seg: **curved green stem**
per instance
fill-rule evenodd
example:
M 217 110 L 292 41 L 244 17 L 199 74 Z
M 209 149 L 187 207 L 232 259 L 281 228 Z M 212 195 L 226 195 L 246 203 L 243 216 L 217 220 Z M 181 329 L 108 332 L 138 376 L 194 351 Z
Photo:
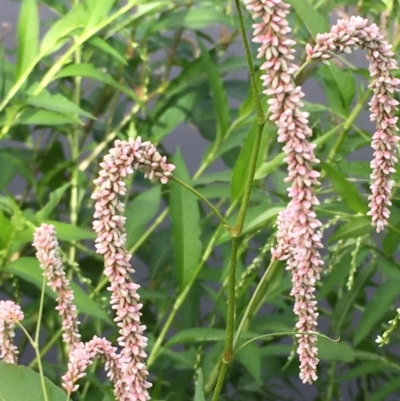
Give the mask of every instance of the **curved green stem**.
M 173 175 L 170 178 L 191 192 L 195 195 L 201 200 L 209 206 L 212 211 L 218 218 L 223 226 L 229 231 L 230 227 L 228 223 L 224 217 L 221 214 L 207 199 L 196 190 L 192 187 Z

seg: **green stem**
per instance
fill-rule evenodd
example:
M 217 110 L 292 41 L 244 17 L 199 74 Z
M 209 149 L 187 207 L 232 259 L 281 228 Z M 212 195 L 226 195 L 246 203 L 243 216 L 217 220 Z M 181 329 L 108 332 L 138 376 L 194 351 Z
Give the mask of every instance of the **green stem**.
M 45 292 L 46 282 L 46 278 L 44 274 L 43 278 L 43 282 L 42 284 L 41 293 L 39 307 L 38 314 L 38 318 L 36 327 L 35 338 L 36 343 L 39 344 L 40 329 L 43 311 L 44 301 Z
M 79 176 L 79 171 L 76 165 L 79 155 L 79 147 L 80 125 L 79 123 L 73 127 L 70 141 L 71 153 L 71 157 L 74 164 L 72 168 L 71 179 L 70 211 L 70 217 L 71 225 L 76 226 L 78 218 L 79 188 L 78 182 Z M 75 81 L 74 96 L 74 102 L 78 108 L 80 107 L 81 77 L 77 76 L 74 80 Z M 76 256 L 76 241 L 72 241 L 70 247 L 68 260 L 70 265 L 74 265 Z M 81 64 L 81 47 L 77 47 L 75 54 L 75 64 Z M 79 5 L 79 0 L 74 0 L 74 6 Z M 78 40 L 75 36 L 74 40 L 75 44 Z
M 235 298 L 236 276 L 236 271 L 237 255 L 240 243 L 240 237 L 232 237 L 231 256 L 229 270 L 228 295 L 228 301 L 227 318 L 225 342 L 223 354 L 216 386 L 212 397 L 212 401 L 218 401 L 228 369 L 228 367 L 232 360 L 233 356 L 233 343 L 235 316 Z
M 265 123 L 265 118 L 257 83 L 257 76 L 256 76 L 252 60 L 249 44 L 247 38 L 239 0 L 235 0 L 244 47 L 247 61 L 250 73 L 250 80 L 257 114 L 258 126 L 255 140 L 251 155 L 243 196 L 241 203 L 238 217 L 235 225 L 232 230 L 232 236 L 239 236 L 241 235 L 246 215 L 255 173 L 256 166 L 261 140 L 263 130 Z
M 346 137 L 350 129 L 353 125 L 355 121 L 363 109 L 366 102 L 370 96 L 372 92 L 368 89 L 362 97 L 358 102 L 351 113 L 348 117 L 343 124 L 343 129 L 338 138 L 336 142 L 333 146 L 328 156 L 327 162 L 332 162 L 340 148 Z
M 42 349 L 41 350 L 39 356 L 40 359 L 42 359 L 56 342 L 62 335 L 64 330 L 60 329 L 59 329 L 55 335 L 48 341 L 46 341 L 46 343 Z M 30 368 L 34 368 L 38 362 L 38 358 L 36 357 L 37 358 L 33 359 L 29 365 Z
M 237 254 L 239 247 L 244 223 L 248 208 L 256 168 L 256 164 L 260 148 L 262 134 L 265 123 L 265 119 L 257 84 L 257 79 L 252 61 L 249 44 L 247 40 L 245 28 L 239 0 L 235 0 L 246 57 L 250 72 L 250 80 L 256 109 L 258 126 L 255 140 L 250 158 L 248 172 L 246 179 L 243 196 L 241 202 L 238 216 L 235 224 L 230 231 L 232 238 L 232 243 L 230 264 L 228 294 L 228 310 L 225 343 L 221 366 L 216 386 L 213 394 L 212 401 L 218 401 L 228 369 L 228 364 L 232 361 L 233 347 L 234 325 L 235 299 L 235 286 Z
M 25 334 L 29 340 L 29 341 L 34 349 L 38 365 L 39 372 L 42 389 L 44 398 L 44 401 L 49 401 L 45 384 L 44 376 L 44 372 L 40 356 L 38 344 L 38 339 L 37 337 L 35 342 L 33 339 L 25 328 L 20 322 L 16 322 L 16 325 L 21 328 L 21 329 Z
M 258 284 L 249 302 L 243 315 L 235 335 L 233 342 L 234 349 L 240 337 L 242 331 L 246 323 L 250 320 L 250 316 L 255 314 L 253 313 L 257 308 L 257 303 L 260 299 L 261 294 L 265 293 L 265 287 L 268 282 L 270 278 L 275 272 L 277 269 L 278 263 L 276 260 L 275 262 L 271 262 Z
M 214 206 L 202 195 L 196 190 L 192 187 L 173 175 L 172 174 L 171 179 L 178 183 L 186 189 L 191 192 L 195 195 L 201 200 L 209 206 L 212 211 L 218 218 L 224 227 L 229 231 L 230 227 L 226 220 Z
M 146 364 L 148 370 L 160 354 L 163 341 L 174 320 L 177 313 L 181 306 L 184 302 L 199 274 L 205 262 L 211 254 L 215 244 L 220 235 L 222 228 L 221 224 L 217 229 L 212 237 L 209 242 L 200 262 L 193 275 L 190 281 L 183 290 L 178 296 L 168 317 L 151 351 Z M 236 206 L 235 202 L 228 210 L 226 215 L 229 216 Z

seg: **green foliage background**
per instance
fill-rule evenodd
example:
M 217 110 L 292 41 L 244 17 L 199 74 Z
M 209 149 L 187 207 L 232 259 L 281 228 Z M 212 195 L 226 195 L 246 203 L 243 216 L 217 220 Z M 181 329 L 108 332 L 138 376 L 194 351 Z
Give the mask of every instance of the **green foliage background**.
M 138 136 L 153 142 L 177 167 L 174 175 L 193 187 L 222 213 L 229 223 L 236 219 L 256 130 L 255 108 L 243 51 L 234 2 L 225 0 L 162 1 L 141 0 L 21 0 L 16 48 L 1 47 L 0 78 L 0 297 L 21 302 L 25 314 L 24 327 L 34 333 L 43 278 L 31 244 L 34 227 L 48 221 L 56 226 L 68 276 L 73 281 L 83 340 L 105 333 L 116 344 L 117 329 L 112 320 L 102 258 L 94 252 L 92 227 L 93 203 L 90 197 L 100 161 L 114 140 Z M 353 152 L 368 147 L 373 133 L 364 130 L 360 117 L 372 94 L 367 90 L 368 70 L 352 63 L 350 58 L 338 57 L 328 66 L 316 63 L 306 68 L 298 78 L 298 84 L 314 78 L 326 96 L 326 104 L 306 102 L 324 180 L 317 193 L 322 203 L 317 209 L 324 224 L 325 264 L 322 280 L 317 287 L 321 333 L 338 341 L 319 340 L 320 355 L 319 378 L 313 389 L 300 384 L 293 335 L 277 335 L 293 332 L 295 321 L 290 293 L 291 279 L 281 262 L 268 273 L 237 345 L 257 338 L 236 352 L 220 400 L 397 400 L 400 393 L 399 329 L 393 331 L 390 346 L 379 348 L 375 341 L 395 316 L 400 297 L 400 267 L 398 258 L 400 205 L 397 189 L 400 175 L 396 173 L 389 228 L 376 236 L 366 215 L 370 168 L 368 160 L 355 160 Z M 142 287 L 143 321 L 147 328 L 152 400 L 208 400 L 216 381 L 225 335 L 230 236 L 204 203 L 176 182 L 152 185 L 136 173 L 125 200 L 129 249 Z M 284 157 L 273 124 L 266 124 L 262 137 L 257 167 L 239 254 L 236 288 L 236 327 L 270 261 L 269 249 L 274 243 L 276 215 L 287 204 Z M 400 54 L 400 10 L 397 0 L 290 0 L 292 33 L 298 44 L 297 61 L 300 66 L 305 60 L 305 46 L 317 33 L 329 31 L 330 21 L 357 13 L 382 26 L 396 53 Z M 42 326 L 41 350 L 46 376 L 58 386 L 67 361 L 53 292 L 47 290 Z M 208 144 L 193 175 L 185 149 L 190 143 L 181 127 L 175 153 L 167 154 L 168 136 L 181 125 L 194 127 Z M 102 364 L 94 363 L 74 400 L 113 400 L 111 385 L 101 380 Z M 21 374 L 0 363 L 0 396 L 7 401 L 25 400 L 4 386 L 7 376 Z M 37 359 L 28 359 L 30 344 L 23 338 L 18 345 L 27 365 L 37 370 Z M 37 377 L 29 370 L 13 387 L 32 386 Z M 42 25 L 40 18 L 41 8 L 52 8 L 55 17 Z M 251 17 L 244 11 L 247 34 L 251 38 Z M 257 71 L 260 63 L 254 44 L 252 52 Z M 216 172 L 212 165 L 223 160 L 224 170 Z M 60 399 L 59 389 L 54 388 L 54 399 Z M 13 190 L 17 181 L 22 189 Z

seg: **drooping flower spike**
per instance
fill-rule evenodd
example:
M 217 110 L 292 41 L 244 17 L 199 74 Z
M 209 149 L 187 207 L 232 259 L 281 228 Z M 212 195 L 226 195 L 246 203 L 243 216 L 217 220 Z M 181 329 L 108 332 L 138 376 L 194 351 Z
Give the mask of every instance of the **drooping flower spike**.
M 120 360 L 117 350 L 107 339 L 94 336 L 93 339 L 86 343 L 80 343 L 69 353 L 68 371 L 62 378 L 63 382 L 63 386 L 69 394 L 76 391 L 80 387 L 76 383 L 79 379 L 85 376 L 87 367 L 93 363 L 95 358 L 100 356 L 104 363 L 108 378 L 114 383 L 114 393 L 117 399 L 125 401 L 134 400 L 125 389 Z
M 118 198 L 126 194 L 126 186 L 123 180 L 138 169 L 144 170 L 146 177 L 153 181 L 160 180 L 163 185 L 167 182 L 175 166 L 167 163 L 166 158 L 161 156 L 150 142 L 143 142 L 138 138 L 127 141 L 116 140 L 114 146 L 105 157 L 98 177 L 94 182 L 98 186 L 92 197 L 95 201 L 95 210 L 93 226 L 97 234 L 96 245 L 97 253 L 102 254 L 105 260 L 105 269 L 104 273 L 110 280 L 111 301 L 112 307 L 116 312 L 115 320 L 120 328 L 118 342 L 122 348 L 120 361 L 124 380 L 127 392 L 131 394 L 130 400 L 145 401 L 149 399 L 147 388 L 152 385 L 146 381 L 148 373 L 144 362 L 147 339 L 144 334 L 145 326 L 140 324 L 142 306 L 138 292 L 139 285 L 132 282 L 130 274 L 134 272 L 130 264 L 131 256 L 124 246 L 126 238 L 124 225 L 126 218 L 122 215 L 125 206 Z
M 18 359 L 18 351 L 17 347 L 13 343 L 13 339 L 15 335 L 14 329 L 16 323 L 22 321 L 24 317 L 23 313 L 20 306 L 9 300 L 6 301 L 0 300 L 0 359 L 7 363 L 16 364 Z
M 291 270 L 293 286 L 291 293 L 295 298 L 294 312 L 298 315 L 297 329 L 298 345 L 297 351 L 300 361 L 300 377 L 303 382 L 311 383 L 317 379 L 316 368 L 318 363 L 315 332 L 318 314 L 316 308 L 315 293 L 315 285 L 320 276 L 320 271 L 323 264 L 318 248 L 322 248 L 320 228 L 322 223 L 316 218 L 314 207 L 319 204 L 313 188 L 319 184 L 319 173 L 311 166 L 320 162 L 314 155 L 315 145 L 311 144 L 308 139 L 312 133 L 308 125 L 308 113 L 301 110 L 303 106 L 301 99 L 304 94 L 294 81 L 294 74 L 299 68 L 293 63 L 295 42 L 286 36 L 291 30 L 286 19 L 289 12 L 289 5 L 280 0 L 244 0 L 247 8 L 252 14 L 253 18 L 261 21 L 253 25 L 253 41 L 260 44 L 257 56 L 264 61 L 260 68 L 266 73 L 262 76 L 265 95 L 269 95 L 270 120 L 274 121 L 278 128 L 278 141 L 284 143 L 285 159 L 288 166 L 288 176 L 286 180 L 292 183 L 288 191 L 291 200 L 285 210 L 278 215 L 278 246 L 272 250 L 274 259 L 287 260 L 287 269 Z
M 353 47 L 365 48 L 367 52 L 366 56 L 369 62 L 369 72 L 373 81 L 368 87 L 374 91 L 370 104 L 370 120 L 376 122 L 376 131 L 372 138 L 372 146 L 375 151 L 371 166 L 372 170 L 371 181 L 370 210 L 368 214 L 372 216 L 372 225 L 376 227 L 377 232 L 381 231 L 387 224 L 389 216 L 390 197 L 394 182 L 391 177 L 395 171 L 394 166 L 397 161 L 397 143 L 400 138 L 396 134 L 399 130 L 396 125 L 398 119 L 395 115 L 399 103 L 394 97 L 395 92 L 399 90 L 400 80 L 393 77 L 393 70 L 398 69 L 392 48 L 380 33 L 377 24 L 369 24 L 367 19 L 353 16 L 348 20 L 343 19 L 339 20 L 329 33 L 317 35 L 315 47 L 308 45 L 306 50 L 309 58 L 326 61 L 332 58 L 332 53 L 351 53 Z

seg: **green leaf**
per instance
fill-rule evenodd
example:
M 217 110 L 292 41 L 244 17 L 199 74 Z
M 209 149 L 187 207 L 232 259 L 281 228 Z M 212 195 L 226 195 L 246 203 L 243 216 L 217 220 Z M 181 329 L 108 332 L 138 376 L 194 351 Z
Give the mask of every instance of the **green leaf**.
M 392 208 L 389 220 L 389 224 L 386 228 L 387 233 L 384 238 L 382 242 L 382 246 L 384 251 L 387 256 L 392 256 L 398 247 L 399 245 L 399 232 L 398 227 L 400 227 L 400 214 L 398 208 Z
M 51 27 L 45 35 L 41 43 L 40 48 L 40 54 L 42 57 L 47 55 L 54 51 L 63 44 L 63 39 L 67 38 L 71 33 L 75 31 L 79 28 L 83 26 L 84 17 L 85 15 L 82 11 L 82 4 L 78 4 L 78 6 L 76 6 L 65 15 L 57 21 L 58 22 L 53 23 Z
M 260 347 L 254 342 L 246 344 L 246 346 L 238 351 L 235 355 L 242 364 L 250 374 L 256 382 L 259 386 L 262 382 L 261 370 L 262 368 L 262 355 L 260 352 Z
M 36 213 L 36 217 L 38 218 L 39 222 L 43 222 L 44 220 L 48 218 L 51 213 L 59 203 L 63 196 L 67 190 L 71 185 L 71 183 L 66 183 L 68 184 L 65 184 L 59 188 L 51 192 L 49 201 L 47 203 L 41 210 Z
M 197 197 L 186 189 L 176 182 L 171 182 L 170 206 L 172 225 L 172 241 L 177 274 L 180 290 L 182 290 L 189 282 L 200 261 L 201 256 L 202 244 L 200 240 L 200 216 Z M 174 160 L 176 167 L 174 175 L 188 184 L 191 180 L 180 151 L 178 150 Z
M 205 401 L 203 379 L 203 375 L 201 367 L 197 372 L 197 380 L 196 384 L 195 389 L 194 401 Z
M 11 183 L 14 178 L 18 175 L 22 176 L 28 183 L 33 181 L 32 163 L 33 159 L 31 150 L 13 147 L 5 147 L 0 150 L 0 189 L 4 189 Z
M 73 226 L 72 224 L 55 221 L 49 221 L 49 220 L 45 223 L 54 225 L 56 230 L 58 239 L 66 241 L 78 241 L 88 239 L 96 239 L 96 234 L 92 231 L 87 230 L 79 227 Z
M 384 315 L 390 308 L 393 304 L 394 300 L 400 296 L 400 280 L 391 280 L 382 284 L 378 289 L 376 293 L 371 300 L 367 303 L 366 308 L 358 325 L 354 337 L 354 344 L 357 345 L 368 335 L 369 335 L 375 324 L 381 320 Z
M 320 162 L 323 168 L 331 179 L 333 184 L 334 188 L 343 199 L 346 204 L 356 213 L 365 214 L 368 210 L 367 204 L 364 200 L 360 195 L 357 187 L 348 181 L 347 181 L 345 177 L 341 172 L 337 170 L 331 165 L 324 162 Z
M 0 228 L 1 226 L 0 233 L 0 250 L 2 250 L 7 249 L 11 240 L 13 236 L 14 231 L 14 227 L 12 223 L 9 218 L 8 219 L 0 209 Z
M 396 397 L 392 399 L 397 399 L 398 393 L 399 395 L 400 385 L 400 381 L 398 377 L 398 376 L 393 379 L 389 381 L 384 384 L 380 384 L 379 389 L 372 394 L 368 396 L 368 401 L 383 401 L 388 400 L 388 396 L 393 395 Z
M 216 172 L 202 175 L 195 180 L 197 186 L 198 185 L 207 184 L 216 182 L 220 182 L 229 183 L 231 180 L 231 172 L 230 170 L 226 170 L 224 171 Z
M 91 118 L 95 118 L 91 114 L 85 111 L 69 100 L 61 94 L 52 94 L 45 90 L 36 95 L 31 95 L 26 98 L 26 103 L 32 106 L 39 108 L 44 109 L 62 114 L 71 115 L 69 114 L 75 115 L 73 114 L 84 116 Z
M 3 270 L 15 275 L 36 286 L 41 291 L 43 280 L 43 271 L 40 267 L 37 259 L 33 257 L 21 257 L 5 266 Z M 111 323 L 111 320 L 107 313 L 92 299 L 89 296 L 82 288 L 75 283 L 71 283 L 71 288 L 74 292 L 74 302 L 79 312 L 101 319 L 106 322 Z M 45 293 L 52 298 L 56 299 L 57 294 L 47 286 L 46 287 Z
M 43 393 L 40 375 L 30 368 L 20 365 L 10 364 L 0 361 L 0 401 L 45 401 Z M 65 401 L 67 397 L 66 393 L 60 388 L 51 382 L 48 378 L 44 377 L 44 381 L 48 400 L 55 401 Z
M 224 88 L 223 81 L 219 72 L 216 64 L 212 61 L 209 53 L 200 39 L 198 37 L 198 41 L 201 52 L 201 57 L 204 69 L 207 75 L 209 81 L 217 122 L 217 134 L 216 143 L 220 142 L 228 130 L 230 121 L 228 98 Z
M 99 305 L 77 284 L 73 282 L 70 284 L 72 289 L 74 293 L 74 301 L 79 312 L 86 314 L 93 317 L 98 318 L 112 325 L 112 320 L 104 309 Z
M 339 381 L 348 381 L 353 380 L 362 376 L 373 374 L 377 374 L 382 371 L 390 369 L 390 364 L 387 362 L 385 362 L 378 360 L 371 362 L 364 362 L 354 368 L 349 370 L 344 376 L 340 377 Z
M 30 68 L 37 58 L 38 53 L 39 31 L 39 23 L 38 6 L 36 0 L 23 0 L 22 3 L 18 23 L 18 43 L 17 56 L 16 79 L 17 80 Z
M 149 190 L 140 194 L 130 202 L 128 204 L 125 211 L 127 218 L 125 228 L 126 228 L 127 236 L 126 246 L 128 250 L 138 241 L 145 231 L 146 225 L 156 214 L 160 206 L 161 194 L 161 186 L 154 186 Z
M 86 63 L 77 64 L 69 65 L 60 70 L 60 72 L 56 75 L 54 79 L 58 79 L 66 77 L 77 76 L 91 78 L 109 85 L 125 94 L 132 99 L 140 103 L 141 101 L 134 91 L 121 84 L 116 81 L 108 74 L 100 70 L 95 68 L 92 64 Z
M 342 341 L 332 341 L 326 338 L 322 337 L 318 337 L 318 357 L 323 360 L 337 361 L 346 362 L 351 362 L 355 359 L 355 355 L 353 350 L 346 342 Z
M 195 107 L 198 100 L 198 94 L 197 89 L 193 90 L 186 88 L 182 92 L 181 96 L 176 96 L 176 103 L 168 102 L 168 106 L 161 114 L 154 116 L 154 122 L 151 127 L 152 139 L 153 141 L 158 142 L 167 135 L 171 133 L 172 130 L 185 121 L 190 114 L 190 112 Z M 167 99 L 161 99 L 162 102 Z
M 62 125 L 66 124 L 79 123 L 79 118 L 72 116 L 68 116 L 51 111 L 45 110 L 30 109 L 26 109 L 18 119 L 15 124 L 26 125 L 44 125 L 48 126 L 55 125 Z
M 155 32 L 160 31 L 179 28 L 198 29 L 208 27 L 211 25 L 217 25 L 221 26 L 221 24 L 230 25 L 230 20 L 228 16 L 220 11 L 214 4 L 209 2 L 208 4 L 206 3 L 200 7 L 192 7 L 186 10 L 178 11 L 169 14 L 153 26 L 151 32 Z
M 312 37 L 316 37 L 318 33 L 325 33 L 329 31 L 329 26 L 327 18 L 322 15 L 309 0 L 286 0 L 292 6 L 296 13 L 304 24 Z
M 365 235 L 369 235 L 372 230 L 371 221 L 369 217 L 361 216 L 354 216 L 352 220 L 349 221 L 343 225 L 333 233 L 333 235 L 329 238 L 328 242 L 334 242 L 340 239 L 355 238 Z
M 125 58 L 116 50 L 100 37 L 97 36 L 90 39 L 89 43 L 95 47 L 106 53 L 110 55 L 118 62 L 124 65 L 127 65 L 127 62 Z
M 116 0 L 104 0 L 100 1 L 96 0 L 87 0 L 83 3 L 86 9 L 85 31 L 88 31 L 97 25 L 104 20 L 107 16 L 112 7 Z
M 199 327 L 197 328 L 193 328 L 185 329 L 180 331 L 167 341 L 166 347 L 171 347 L 177 344 L 183 344 L 209 341 L 213 342 L 218 341 L 223 341 L 225 337 L 225 330 L 223 329 Z
M 335 114 L 342 118 L 344 118 L 349 114 L 345 107 L 343 98 L 339 87 L 338 86 L 337 81 L 332 72 L 330 68 L 326 65 L 320 65 L 319 68 L 319 73 L 316 78 L 321 81 L 323 85 L 329 109 Z
M 258 124 L 255 120 L 250 131 L 246 137 L 243 145 L 240 151 L 239 156 L 233 170 L 231 185 L 231 198 L 232 202 L 233 202 L 240 198 L 244 191 L 249 165 L 250 160 L 254 145 L 258 129 Z
M 356 87 L 355 83 L 354 72 L 347 70 L 341 69 L 337 67 L 332 63 L 328 66 L 326 66 L 330 71 L 336 85 L 339 91 L 343 107 L 349 114 L 350 108 L 354 98 L 355 94 Z

